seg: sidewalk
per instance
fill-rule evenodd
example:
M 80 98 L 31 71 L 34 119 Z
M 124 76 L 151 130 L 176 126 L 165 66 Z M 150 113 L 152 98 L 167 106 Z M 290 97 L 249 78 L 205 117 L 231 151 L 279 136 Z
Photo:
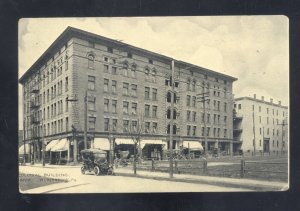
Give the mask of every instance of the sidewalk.
M 131 167 L 130 169 L 125 167 L 126 168 L 115 168 L 114 171 L 116 175 L 123 176 L 135 177 L 152 179 L 161 180 L 174 181 L 178 182 L 197 183 L 206 184 L 219 186 L 230 187 L 241 188 L 245 188 L 258 191 L 284 191 L 289 189 L 288 183 L 272 181 L 266 181 L 249 179 L 229 178 L 222 177 L 204 176 L 197 175 L 179 174 L 173 174 L 173 178 L 169 178 L 169 173 L 159 172 L 154 172 L 139 170 L 137 170 L 137 175 L 133 175 L 133 170 Z
M 54 168 L 52 169 L 59 168 L 80 168 L 78 167 L 82 166 L 82 164 L 70 165 L 67 164 L 65 165 L 48 164 L 44 164 L 46 165 L 44 167 L 41 163 L 29 164 L 31 163 L 26 163 L 26 165 L 19 165 L 19 167 L 22 166 L 32 167 L 45 168 Z

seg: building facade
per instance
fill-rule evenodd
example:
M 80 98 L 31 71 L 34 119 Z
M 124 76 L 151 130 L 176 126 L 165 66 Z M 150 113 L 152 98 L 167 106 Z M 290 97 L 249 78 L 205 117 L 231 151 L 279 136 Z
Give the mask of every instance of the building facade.
M 265 101 L 263 96 L 258 100 L 254 94 L 253 98 L 249 97 L 235 98 L 233 126 L 234 146 L 234 151 L 242 149 L 244 153 L 253 153 L 286 154 L 288 151 L 288 107 L 280 104 L 282 102 L 274 103 L 272 98 L 270 101 Z
M 39 160 L 41 155 L 42 142 L 47 144 L 46 151 L 59 153 L 69 161 L 77 157 L 80 150 L 84 148 L 84 127 L 87 126 L 87 147 L 109 150 L 124 150 L 120 145 L 133 145 L 131 140 L 141 137 L 139 145 L 143 155 L 149 158 L 163 156 L 162 151 L 168 149 L 169 144 L 171 93 L 171 85 L 174 81 L 175 91 L 173 138 L 173 149 L 179 149 L 188 142 L 192 144 L 196 142 L 204 146 L 204 135 L 207 134 L 208 150 L 217 144 L 220 149 L 229 153 L 232 152 L 233 126 L 232 128 L 233 108 L 232 84 L 236 78 L 180 61 L 175 61 L 175 76 L 173 81 L 171 75 L 171 63 L 173 59 L 165 56 L 74 28 L 68 27 L 22 77 L 19 82 L 23 85 L 23 96 L 25 140 L 33 146 L 32 158 Z M 198 102 L 197 96 L 204 93 L 209 94 L 204 110 L 202 102 Z M 85 121 L 85 107 L 87 115 L 87 121 Z

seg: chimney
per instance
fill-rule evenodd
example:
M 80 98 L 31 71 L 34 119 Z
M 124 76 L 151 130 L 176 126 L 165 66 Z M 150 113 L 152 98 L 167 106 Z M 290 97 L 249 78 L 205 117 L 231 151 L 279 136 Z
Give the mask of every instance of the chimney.
M 264 101 L 264 96 L 263 97 L 262 95 L 261 100 Z
M 273 99 L 271 97 L 270 102 L 273 103 Z
M 254 99 L 256 99 L 256 94 L 253 95 Z
M 278 101 L 278 105 L 281 105 L 281 101 Z

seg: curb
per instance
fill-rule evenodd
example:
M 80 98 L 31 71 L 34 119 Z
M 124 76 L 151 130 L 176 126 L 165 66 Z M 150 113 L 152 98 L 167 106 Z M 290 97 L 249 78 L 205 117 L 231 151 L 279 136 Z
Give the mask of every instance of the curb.
M 116 173 L 116 176 L 121 176 L 134 177 L 147 179 L 151 179 L 163 181 L 183 182 L 187 183 L 202 184 L 215 185 L 224 187 L 243 188 L 250 189 L 256 191 L 280 191 L 287 190 L 287 188 L 283 187 L 276 186 L 264 185 L 258 184 L 260 185 L 246 184 L 240 184 L 227 182 L 213 181 L 215 182 L 204 180 L 206 179 L 191 179 L 171 178 L 167 178 L 156 176 L 147 176 L 136 174 L 138 175 L 134 175 L 131 173 L 125 173 L 119 172 L 121 173 Z

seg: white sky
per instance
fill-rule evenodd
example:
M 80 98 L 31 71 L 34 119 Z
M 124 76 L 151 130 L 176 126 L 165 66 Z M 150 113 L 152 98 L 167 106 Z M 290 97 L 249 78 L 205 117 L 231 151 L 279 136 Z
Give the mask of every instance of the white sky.
M 233 89 L 234 97 L 251 96 L 256 93 L 258 98 L 263 95 L 266 101 L 273 97 L 275 103 L 280 99 L 283 105 L 289 105 L 289 61 L 288 18 L 284 16 L 224 16 L 194 17 L 188 16 L 186 17 L 156 17 L 134 18 L 68 18 L 20 19 L 19 24 L 19 79 L 39 57 L 66 28 L 70 26 L 101 35 L 109 38 L 121 40 L 126 43 L 184 61 L 236 77 L 238 81 L 234 82 Z M 21 84 L 19 87 L 19 125 L 21 130 L 23 124 Z

